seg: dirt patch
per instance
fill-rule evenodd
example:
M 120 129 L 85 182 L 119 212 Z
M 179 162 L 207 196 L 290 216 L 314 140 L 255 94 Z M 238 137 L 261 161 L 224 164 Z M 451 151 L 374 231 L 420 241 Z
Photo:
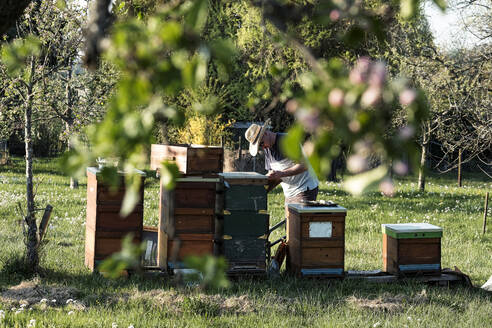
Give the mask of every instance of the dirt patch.
M 35 280 L 23 281 L 18 285 L 11 287 L 0 294 L 0 301 L 11 305 L 24 304 L 28 305 L 39 304 L 40 307 L 53 307 L 66 306 L 66 305 L 79 310 L 85 307 L 84 305 L 76 300 L 77 295 L 80 293 L 74 288 L 62 286 L 52 286 L 42 285 L 38 279 L 33 279 Z
M 368 309 L 376 311 L 391 312 L 397 312 L 402 310 L 410 304 L 414 305 L 419 304 L 426 302 L 428 298 L 426 292 L 426 290 L 422 290 L 420 293 L 412 297 L 403 295 L 396 295 L 394 296 L 386 293 L 377 298 L 373 299 L 363 298 L 359 298 L 352 296 L 347 299 L 347 302 L 352 305 L 359 308 Z
M 212 312 L 216 315 L 227 314 L 245 314 L 255 311 L 253 303 L 247 295 L 225 297 L 221 295 L 189 294 L 179 292 L 172 290 L 154 290 L 143 292 L 135 292 L 130 298 L 130 300 L 147 300 L 169 311 L 176 313 L 192 312 L 201 313 L 207 313 Z

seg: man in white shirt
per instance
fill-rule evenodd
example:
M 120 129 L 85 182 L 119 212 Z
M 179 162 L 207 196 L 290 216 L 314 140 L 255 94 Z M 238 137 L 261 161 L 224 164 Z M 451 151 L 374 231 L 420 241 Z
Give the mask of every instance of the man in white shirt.
M 300 203 L 308 201 L 315 201 L 318 193 L 318 181 L 307 159 L 302 163 L 296 163 L 285 156 L 280 148 L 281 139 L 285 137 L 286 133 L 275 133 L 267 129 L 268 121 L 263 125 L 252 124 L 248 129 L 245 134 L 246 139 L 250 142 L 249 150 L 252 156 L 256 156 L 259 148 L 263 149 L 265 156 L 265 167 L 268 171 L 267 175 L 272 188 L 280 183 L 283 189 L 286 205 L 290 203 Z

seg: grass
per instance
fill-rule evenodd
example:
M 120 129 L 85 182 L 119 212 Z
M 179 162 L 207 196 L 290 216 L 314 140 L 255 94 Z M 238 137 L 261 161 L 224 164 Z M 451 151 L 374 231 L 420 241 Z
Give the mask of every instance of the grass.
M 0 308 L 0 327 L 27 327 L 33 318 L 37 327 L 112 327 L 113 323 L 120 327 L 225 327 L 234 326 L 289 327 L 306 326 L 329 327 L 426 327 L 438 326 L 459 327 L 492 327 L 492 295 L 479 289 L 431 287 L 411 282 L 396 284 L 373 284 L 354 280 L 332 281 L 302 280 L 287 276 L 269 280 L 238 280 L 227 290 L 206 293 L 193 286 L 184 286 L 162 278 L 145 278 L 135 275 L 127 279 L 109 280 L 90 273 L 84 266 L 84 245 L 86 194 L 86 181 L 81 179 L 79 190 L 69 190 L 69 179 L 60 173 L 53 159 L 37 159 L 34 164 L 38 208 L 50 203 L 54 207 L 46 245 L 42 251 L 40 276 L 30 277 L 23 271 L 21 259 L 24 249 L 16 202 L 24 202 L 25 184 L 23 161 L 15 157 L 12 165 L 0 167 Z M 457 188 L 454 176 L 430 176 L 424 193 L 418 191 L 415 177 L 407 177 L 396 180 L 397 191 L 394 198 L 383 197 L 377 192 L 356 199 L 342 191 L 338 183 L 322 183 L 318 199 L 331 199 L 347 208 L 345 270 L 369 270 L 382 268 L 381 223 L 428 222 L 442 227 L 444 231 L 442 242 L 442 267 L 459 268 L 471 278 L 475 286 L 481 286 L 492 274 L 492 227 L 484 237 L 481 233 L 485 192 L 492 189 L 491 180 L 477 175 L 465 174 L 464 187 Z M 155 179 L 147 178 L 144 207 L 145 225 L 157 225 L 158 185 Z M 269 209 L 272 226 L 284 216 L 282 190 L 276 189 L 269 195 Z M 273 241 L 286 233 L 280 228 L 270 237 Z M 22 302 L 26 310 L 20 310 Z

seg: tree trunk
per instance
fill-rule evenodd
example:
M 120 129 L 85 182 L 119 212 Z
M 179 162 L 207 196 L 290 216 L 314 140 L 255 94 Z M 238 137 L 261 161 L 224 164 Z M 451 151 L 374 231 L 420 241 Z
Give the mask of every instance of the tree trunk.
M 459 149 L 458 160 L 458 187 L 462 187 L 462 149 Z
M 66 126 L 68 138 L 67 147 L 69 152 L 72 148 L 71 138 L 72 137 L 74 120 L 73 113 L 73 91 L 71 86 L 71 82 L 73 71 L 73 64 L 74 63 L 70 62 L 70 68 L 68 74 L 68 79 L 66 89 L 67 114 Z M 79 186 L 78 180 L 70 176 L 70 189 L 77 189 Z
M 419 170 L 418 187 L 420 191 L 425 191 L 425 168 L 427 152 L 427 144 L 423 143 L 421 147 L 421 158 Z
M 39 264 L 37 232 L 37 228 L 35 214 L 35 209 L 33 187 L 33 175 L 32 168 L 33 160 L 32 137 L 32 116 L 33 96 L 32 92 L 33 87 L 32 78 L 34 74 L 35 58 L 31 58 L 30 68 L 31 74 L 31 80 L 28 85 L 27 92 L 27 98 L 25 110 L 25 148 L 26 156 L 25 154 L 26 166 L 26 190 L 27 214 L 25 219 L 28 227 L 27 236 L 27 254 L 26 259 L 28 267 L 34 272 L 37 270 Z

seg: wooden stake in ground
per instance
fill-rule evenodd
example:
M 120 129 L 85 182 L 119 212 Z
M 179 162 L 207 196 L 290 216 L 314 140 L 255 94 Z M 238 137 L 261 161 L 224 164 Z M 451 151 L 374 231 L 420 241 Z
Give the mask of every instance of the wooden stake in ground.
M 462 149 L 459 149 L 458 162 L 458 187 L 462 187 Z
M 484 210 L 483 227 L 483 233 L 484 235 L 486 231 L 486 227 L 487 221 L 486 223 L 488 208 L 489 191 L 488 193 L 487 191 L 485 198 Z

